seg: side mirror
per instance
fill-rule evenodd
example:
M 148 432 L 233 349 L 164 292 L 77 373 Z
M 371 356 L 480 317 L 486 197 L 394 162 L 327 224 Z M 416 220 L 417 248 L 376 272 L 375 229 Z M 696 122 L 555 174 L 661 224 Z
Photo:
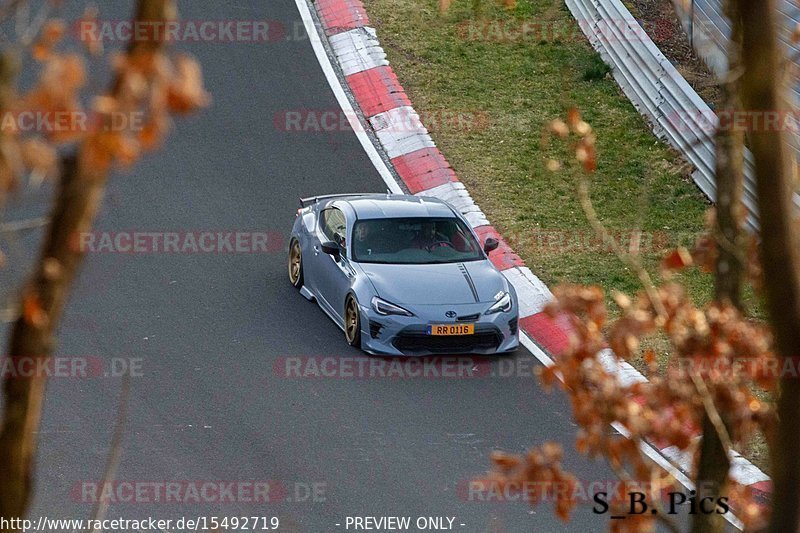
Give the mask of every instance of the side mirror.
M 338 262 L 340 257 L 341 251 L 340 247 L 335 243 L 331 241 L 321 243 L 321 248 L 323 252 L 327 254 L 332 256 Z
M 485 242 L 484 245 L 484 250 L 487 254 L 494 250 L 498 248 L 499 244 L 499 242 L 496 238 L 488 237 Z

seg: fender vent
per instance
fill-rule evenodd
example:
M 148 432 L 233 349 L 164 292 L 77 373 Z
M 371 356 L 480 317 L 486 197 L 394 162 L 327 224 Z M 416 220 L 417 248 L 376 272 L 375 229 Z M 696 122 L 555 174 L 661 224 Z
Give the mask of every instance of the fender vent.
M 509 327 L 512 335 L 516 335 L 517 334 L 518 326 L 518 320 L 519 319 L 515 318 L 508 322 Z
M 380 334 L 384 326 L 381 323 L 370 320 L 369 323 L 370 334 L 371 338 L 376 339 Z

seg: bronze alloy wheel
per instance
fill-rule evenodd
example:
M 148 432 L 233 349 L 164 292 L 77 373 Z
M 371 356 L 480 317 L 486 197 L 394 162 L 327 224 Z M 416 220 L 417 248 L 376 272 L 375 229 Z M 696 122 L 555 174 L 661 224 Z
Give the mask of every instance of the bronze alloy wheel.
M 302 286 L 303 282 L 302 256 L 299 241 L 293 239 L 290 249 L 288 261 L 288 268 L 289 278 L 292 285 L 298 288 Z
M 360 321 L 358 305 L 355 299 L 351 296 L 347 300 L 345 311 L 345 333 L 347 341 L 351 346 L 360 347 Z

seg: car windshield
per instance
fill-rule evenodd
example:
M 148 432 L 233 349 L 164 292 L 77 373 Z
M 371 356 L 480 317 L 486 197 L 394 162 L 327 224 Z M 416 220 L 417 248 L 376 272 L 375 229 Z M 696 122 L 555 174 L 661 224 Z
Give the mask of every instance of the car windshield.
M 399 218 L 358 220 L 353 229 L 352 252 L 354 261 L 365 263 L 404 264 L 432 264 L 482 260 L 484 256 L 479 243 L 464 223 L 455 217 L 447 218 Z

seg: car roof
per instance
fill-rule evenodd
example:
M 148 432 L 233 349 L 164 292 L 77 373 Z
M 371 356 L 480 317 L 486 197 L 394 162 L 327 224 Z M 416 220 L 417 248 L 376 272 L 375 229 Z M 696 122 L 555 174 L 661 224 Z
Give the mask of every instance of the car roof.
M 350 198 L 339 201 L 348 203 L 354 211 L 358 219 L 369 219 L 411 217 L 439 217 L 456 218 L 455 214 L 448 204 L 436 198 L 420 197 L 408 195 L 388 194 L 369 195 Z

